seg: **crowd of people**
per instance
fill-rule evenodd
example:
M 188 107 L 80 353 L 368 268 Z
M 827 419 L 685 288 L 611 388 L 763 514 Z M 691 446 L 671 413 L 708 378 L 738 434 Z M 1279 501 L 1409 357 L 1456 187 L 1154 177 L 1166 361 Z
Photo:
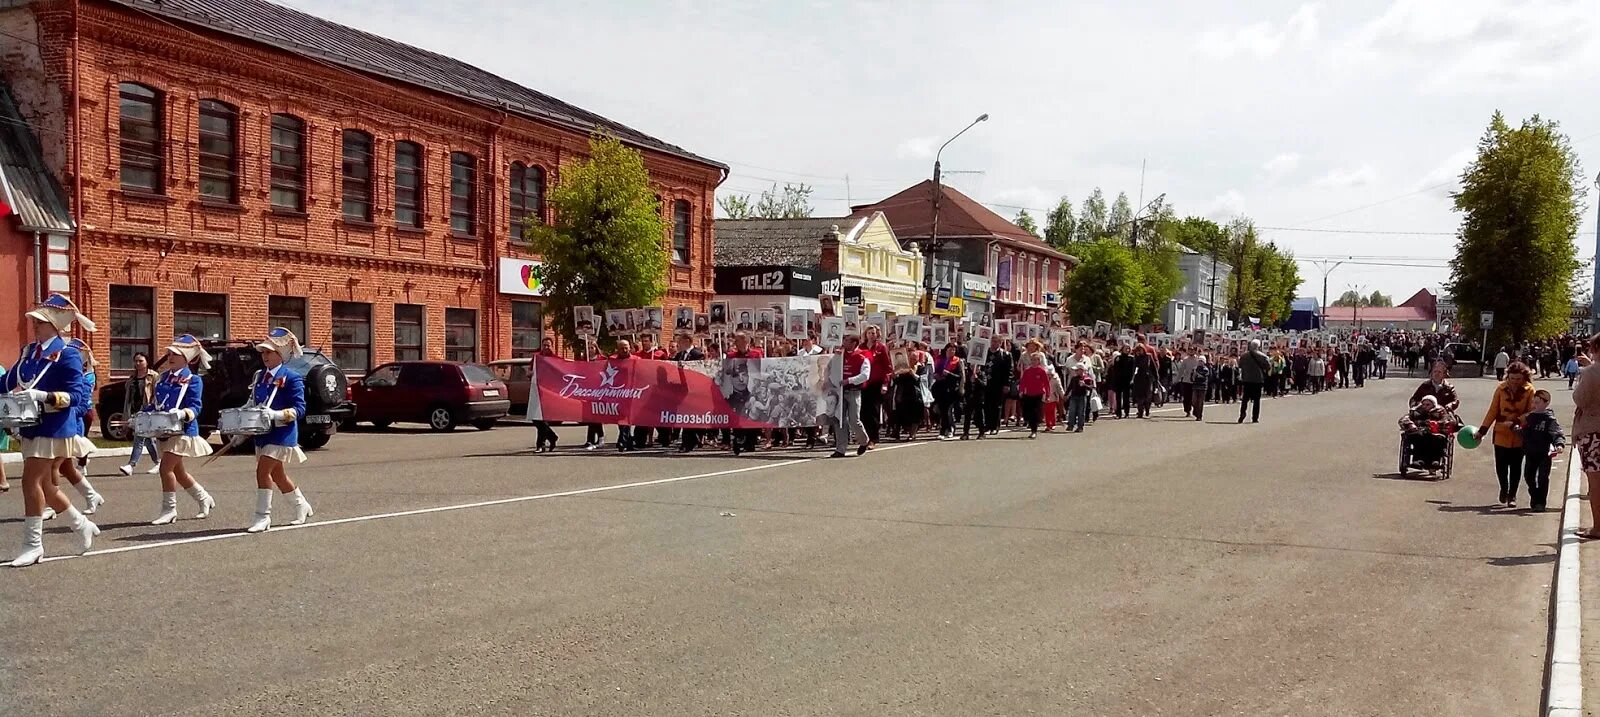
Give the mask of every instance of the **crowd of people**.
M 845 336 L 839 348 L 823 348 L 813 338 L 759 340 L 740 330 L 730 335 L 727 347 L 678 335 L 673 351 L 618 339 L 613 350 L 604 353 L 592 344 L 577 351 L 579 360 L 643 359 L 689 361 L 710 357 L 761 358 L 831 354 L 841 355 L 844 400 L 836 418 L 812 426 L 758 430 L 697 430 L 617 426 L 609 441 L 618 451 L 677 447 L 678 451 L 729 450 L 735 453 L 803 446 L 835 444 L 835 457 L 844 457 L 853 442 L 858 456 L 885 441 L 910 441 L 926 435 L 943 441 L 976 440 L 1011 430 L 1026 430 L 1029 439 L 1060 430 L 1080 434 L 1100 419 L 1149 418 L 1154 407 L 1181 402 L 1185 416 L 1203 421 L 1207 404 L 1238 404 L 1237 423 L 1260 422 L 1261 399 L 1362 387 L 1369 378 L 1385 379 L 1396 352 L 1387 344 L 1345 338 L 1342 343 L 1307 341 L 1305 347 L 1263 346 L 1261 340 L 1223 341 L 1211 347 L 1184 339 L 1160 348 L 1140 333 L 1108 341 L 1078 340 L 1071 351 L 1049 351 L 1041 338 L 1021 342 L 995 336 L 991 349 L 972 357 L 964 330 L 939 348 L 920 341 L 888 341 L 879 327 L 868 323 L 858 335 Z M 583 449 L 594 451 L 607 446 L 607 430 L 603 424 L 589 424 Z M 548 425 L 540 421 L 537 451 L 555 450 L 558 438 Z M 546 337 L 544 355 L 553 356 L 554 337 Z
M 87 437 L 95 380 L 95 360 L 85 341 L 66 334 L 74 329 L 92 333 L 97 327 L 66 296 L 53 294 L 26 314 L 34 336 L 12 368 L 0 375 L 0 427 L 18 435 L 23 463 L 23 546 L 10 565 L 24 568 L 44 559 L 43 522 L 61 518 L 73 536 L 74 553 L 88 552 L 101 530 L 90 518 L 105 501 L 82 474 L 81 467 L 96 447 Z M 207 519 L 217 502 L 192 475 L 198 461 L 214 452 L 199 434 L 204 372 L 211 358 L 197 338 L 184 334 L 175 338 L 161 357 L 159 376 L 141 375 L 139 414 L 157 418 L 151 425 L 165 426 L 145 437 L 154 438 L 161 484 L 160 507 L 151 525 L 168 525 L 177 519 L 177 489 L 181 486 L 197 505 L 195 519 Z M 257 458 L 255 516 L 244 532 L 257 533 L 270 529 L 273 492 L 281 493 L 290 505 L 289 525 L 304 524 L 315 512 L 286 469 L 306 459 L 298 443 L 298 418 L 305 413 L 304 378 L 283 364 L 302 354 L 298 338 L 286 328 L 274 328 L 255 345 L 264 367 L 253 380 L 251 398 L 245 410 L 253 411 L 260 429 L 248 431 Z M 86 500 L 81 511 L 58 486 L 65 478 Z M 0 472 L 0 493 L 11 489 Z

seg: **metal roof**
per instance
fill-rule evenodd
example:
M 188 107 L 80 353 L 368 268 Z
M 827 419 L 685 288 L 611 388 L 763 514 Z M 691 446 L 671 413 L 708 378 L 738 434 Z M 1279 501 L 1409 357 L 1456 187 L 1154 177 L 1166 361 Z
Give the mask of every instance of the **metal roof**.
M 715 266 L 750 266 L 775 265 L 816 266 L 820 263 L 822 242 L 826 234 L 837 226 L 842 233 L 848 231 L 856 222 L 846 217 L 831 218 L 715 220 Z
M 22 115 L 7 83 L 0 80 L 0 191 L 17 218 L 19 226 L 23 231 L 73 235 L 75 226 L 65 193 L 43 160 L 42 150 L 27 121 Z
M 694 154 L 682 148 L 455 59 L 358 30 L 293 9 L 260 0 L 108 0 L 119 5 L 258 42 L 299 55 L 432 90 L 584 132 L 603 131 L 629 143 L 725 170 L 728 166 Z

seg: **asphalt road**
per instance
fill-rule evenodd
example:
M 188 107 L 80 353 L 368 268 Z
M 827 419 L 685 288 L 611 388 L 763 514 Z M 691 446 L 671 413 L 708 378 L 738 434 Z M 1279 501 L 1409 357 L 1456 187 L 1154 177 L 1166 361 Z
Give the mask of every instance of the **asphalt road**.
M 1267 401 L 1262 425 L 1234 425 L 1231 407 L 1212 407 L 1204 425 L 1165 413 L 1152 420 L 1102 421 L 1083 434 L 912 445 L 838 461 L 799 451 L 730 456 L 563 452 L 531 455 L 532 429 L 341 435 L 294 473 L 318 510 L 311 526 L 242 537 L 252 506 L 251 460 L 225 457 L 198 474 L 221 503 L 210 519 L 149 528 L 160 495 L 152 476 L 101 478 L 103 537 L 89 556 L 0 572 L 0 714 L 103 715 L 501 715 L 1535 715 L 1539 704 L 1557 515 L 1497 510 L 1490 451 L 1459 451 L 1456 478 L 1439 483 L 1396 478 L 1396 423 L 1415 380 L 1391 379 L 1358 391 Z M 14 551 L 22 502 L 16 490 L 0 499 L 0 554 Z M 1463 381 L 1468 421 L 1481 417 L 1492 383 Z M 63 556 L 69 539 L 59 526 L 45 535 L 49 554 Z

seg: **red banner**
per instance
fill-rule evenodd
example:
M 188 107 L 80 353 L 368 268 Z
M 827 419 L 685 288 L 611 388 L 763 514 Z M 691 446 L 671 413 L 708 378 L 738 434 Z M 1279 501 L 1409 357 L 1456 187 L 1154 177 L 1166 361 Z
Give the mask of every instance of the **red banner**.
M 541 356 L 533 363 L 534 379 L 529 402 L 529 419 L 557 422 L 614 424 L 657 427 L 733 429 L 809 427 L 819 425 L 835 414 L 839 389 L 838 367 L 833 365 L 832 356 L 806 356 L 785 358 L 682 362 L 630 359 L 579 362 Z

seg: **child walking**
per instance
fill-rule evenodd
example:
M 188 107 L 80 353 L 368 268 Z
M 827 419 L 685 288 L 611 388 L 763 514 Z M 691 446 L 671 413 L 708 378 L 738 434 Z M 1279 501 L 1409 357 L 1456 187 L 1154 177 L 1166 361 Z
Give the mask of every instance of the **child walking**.
M 1546 508 L 1546 501 L 1553 458 L 1561 453 L 1565 446 L 1565 437 L 1559 422 L 1550 406 L 1551 394 L 1545 390 L 1536 390 L 1531 401 L 1532 410 L 1524 419 L 1520 429 L 1525 455 L 1524 475 L 1529 486 L 1530 506 L 1533 512 L 1543 512 Z

